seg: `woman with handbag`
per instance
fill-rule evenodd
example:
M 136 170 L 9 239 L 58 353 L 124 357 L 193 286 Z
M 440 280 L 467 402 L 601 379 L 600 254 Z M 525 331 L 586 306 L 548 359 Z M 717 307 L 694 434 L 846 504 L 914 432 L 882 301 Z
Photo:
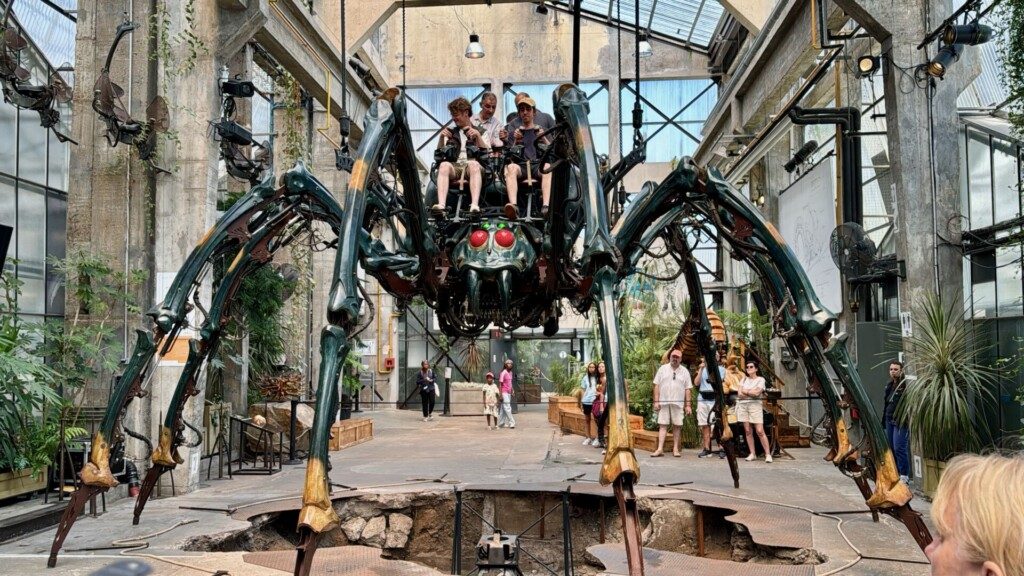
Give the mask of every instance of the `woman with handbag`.
M 438 390 L 435 376 L 428 361 L 424 360 L 421 364 L 421 369 L 417 376 L 416 383 L 420 393 L 423 417 L 423 421 L 428 421 L 433 419 L 432 415 Z

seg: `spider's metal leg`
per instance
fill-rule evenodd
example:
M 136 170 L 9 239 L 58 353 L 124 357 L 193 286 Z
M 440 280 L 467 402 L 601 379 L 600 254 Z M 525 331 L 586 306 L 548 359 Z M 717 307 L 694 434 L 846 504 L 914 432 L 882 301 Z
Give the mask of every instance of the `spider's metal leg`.
M 690 299 L 690 318 L 696 317 L 694 336 L 698 347 L 707 367 L 707 374 L 715 394 L 714 412 L 717 416 L 714 432 L 726 453 L 728 463 L 735 488 L 739 488 L 739 469 L 736 457 L 736 445 L 725 415 L 725 404 L 724 383 L 718 369 L 716 357 L 716 345 L 713 338 L 698 270 L 691 252 L 685 240 L 676 236 L 676 241 L 672 243 L 674 249 L 682 255 L 681 261 Z
M 606 267 L 597 272 L 592 291 L 599 315 L 603 355 L 607 363 L 609 431 L 605 458 L 600 471 L 600 481 L 602 485 L 613 485 L 621 513 L 630 576 L 643 575 L 642 543 L 638 513 L 632 487 L 639 480 L 640 474 L 629 429 L 629 413 L 623 371 L 620 341 L 614 294 L 617 277 L 612 269 Z
M 183 411 L 188 398 L 198 395 L 197 378 L 202 366 L 219 345 L 221 332 L 226 321 L 224 315 L 228 302 L 236 293 L 245 277 L 255 269 L 270 261 L 272 255 L 269 243 L 290 225 L 297 223 L 301 218 L 288 208 L 280 212 L 253 233 L 231 262 L 211 302 L 210 311 L 199 331 L 200 338 L 189 341 L 189 353 L 166 411 L 165 419 L 160 431 L 158 443 L 151 456 L 154 465 L 147 474 L 134 509 L 133 523 L 138 524 L 140 516 L 160 475 L 175 468 L 184 461 L 177 451 L 182 442 L 185 425 Z
M 833 463 L 844 472 L 854 477 L 864 493 L 868 507 L 886 512 L 901 520 L 923 548 L 931 539 L 919 516 L 909 508 L 911 494 L 908 488 L 898 481 L 893 456 L 876 414 L 846 349 L 843 335 L 829 339 L 828 331 L 834 324 L 835 316 L 822 306 L 795 256 L 773 225 L 765 220 L 755 207 L 716 174 L 708 173 L 705 179 L 704 191 L 713 204 L 727 214 L 734 224 L 732 232 L 734 238 L 741 229 L 744 244 L 756 243 L 763 248 L 763 254 L 749 260 L 764 282 L 771 284 L 775 298 L 785 293 L 787 297 L 772 303 L 781 308 L 788 307 L 784 321 L 791 324 L 786 331 L 786 339 L 800 354 L 809 375 L 816 379 L 823 393 L 822 399 L 833 420 L 836 444 Z M 865 471 L 873 473 L 874 488 L 869 494 L 863 480 Z M 856 443 L 849 439 L 853 432 L 861 436 Z

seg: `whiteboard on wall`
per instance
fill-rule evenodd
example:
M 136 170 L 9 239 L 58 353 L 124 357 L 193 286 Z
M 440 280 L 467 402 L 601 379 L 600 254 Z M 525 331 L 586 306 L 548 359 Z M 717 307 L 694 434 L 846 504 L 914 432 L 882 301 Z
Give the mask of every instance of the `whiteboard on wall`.
M 840 272 L 832 260 L 829 248 L 830 236 L 836 225 L 836 190 L 833 163 L 833 159 L 828 157 L 779 196 L 779 231 L 797 257 L 821 303 L 833 313 L 842 312 L 842 292 Z

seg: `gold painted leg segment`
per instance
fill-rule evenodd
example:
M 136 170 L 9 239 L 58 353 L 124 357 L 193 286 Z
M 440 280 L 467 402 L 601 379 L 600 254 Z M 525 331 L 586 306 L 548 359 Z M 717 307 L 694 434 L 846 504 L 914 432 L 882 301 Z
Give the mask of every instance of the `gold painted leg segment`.
M 171 448 L 172 434 L 171 430 L 165 426 L 161 426 L 159 443 L 152 453 L 151 458 L 154 464 L 173 469 L 178 464 L 185 462 L 178 452 L 177 448 Z
M 900 481 L 892 453 L 887 452 L 877 459 L 875 485 L 874 493 L 867 501 L 867 505 L 872 508 L 891 508 L 906 505 L 912 498 L 912 493 L 907 485 Z
M 86 485 L 100 487 L 107 489 L 117 486 L 118 482 L 112 474 L 109 465 L 110 447 L 102 432 L 95 432 L 89 462 L 85 464 L 80 473 L 81 478 Z
M 303 505 L 298 518 L 298 525 L 300 529 L 307 528 L 319 534 L 336 528 L 340 523 L 340 519 L 334 510 L 330 497 L 326 472 L 323 462 L 311 457 L 308 462 L 303 498 Z

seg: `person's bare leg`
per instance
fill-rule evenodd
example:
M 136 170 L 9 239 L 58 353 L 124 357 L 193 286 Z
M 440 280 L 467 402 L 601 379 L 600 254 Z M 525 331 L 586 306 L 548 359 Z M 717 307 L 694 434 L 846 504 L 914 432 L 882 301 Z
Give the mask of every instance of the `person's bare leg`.
M 541 177 L 542 199 L 542 206 L 549 206 L 550 195 L 552 182 L 550 173 L 545 173 L 542 171 Z M 544 170 L 548 170 L 550 167 L 549 163 L 544 165 Z
M 673 455 L 678 457 L 681 454 L 680 449 L 681 432 L 682 426 L 673 426 Z
M 710 452 L 711 450 L 711 429 L 709 425 L 701 426 L 702 441 L 702 445 L 705 451 Z
M 663 449 L 667 433 L 667 425 L 659 425 L 658 440 L 658 445 L 656 451 L 651 454 L 651 456 L 659 456 L 663 455 Z
M 517 164 L 509 164 L 505 170 L 505 176 L 508 199 L 508 203 L 517 206 L 518 180 L 521 170 Z
M 756 424 L 755 428 L 761 444 L 767 458 L 771 458 L 770 444 L 764 430 L 763 424 Z
M 753 437 L 751 425 L 749 422 L 743 422 L 746 442 L 749 450 L 749 454 L 751 458 L 756 457 L 756 452 Z
M 480 164 L 476 161 L 471 161 L 468 163 L 469 179 L 471 204 L 470 208 L 475 207 L 479 207 L 479 202 L 482 186 L 482 173 Z
M 454 166 L 449 162 L 442 162 L 438 169 L 437 180 L 437 204 L 443 208 L 446 207 L 446 199 L 449 188 L 450 178 L 454 177 Z

